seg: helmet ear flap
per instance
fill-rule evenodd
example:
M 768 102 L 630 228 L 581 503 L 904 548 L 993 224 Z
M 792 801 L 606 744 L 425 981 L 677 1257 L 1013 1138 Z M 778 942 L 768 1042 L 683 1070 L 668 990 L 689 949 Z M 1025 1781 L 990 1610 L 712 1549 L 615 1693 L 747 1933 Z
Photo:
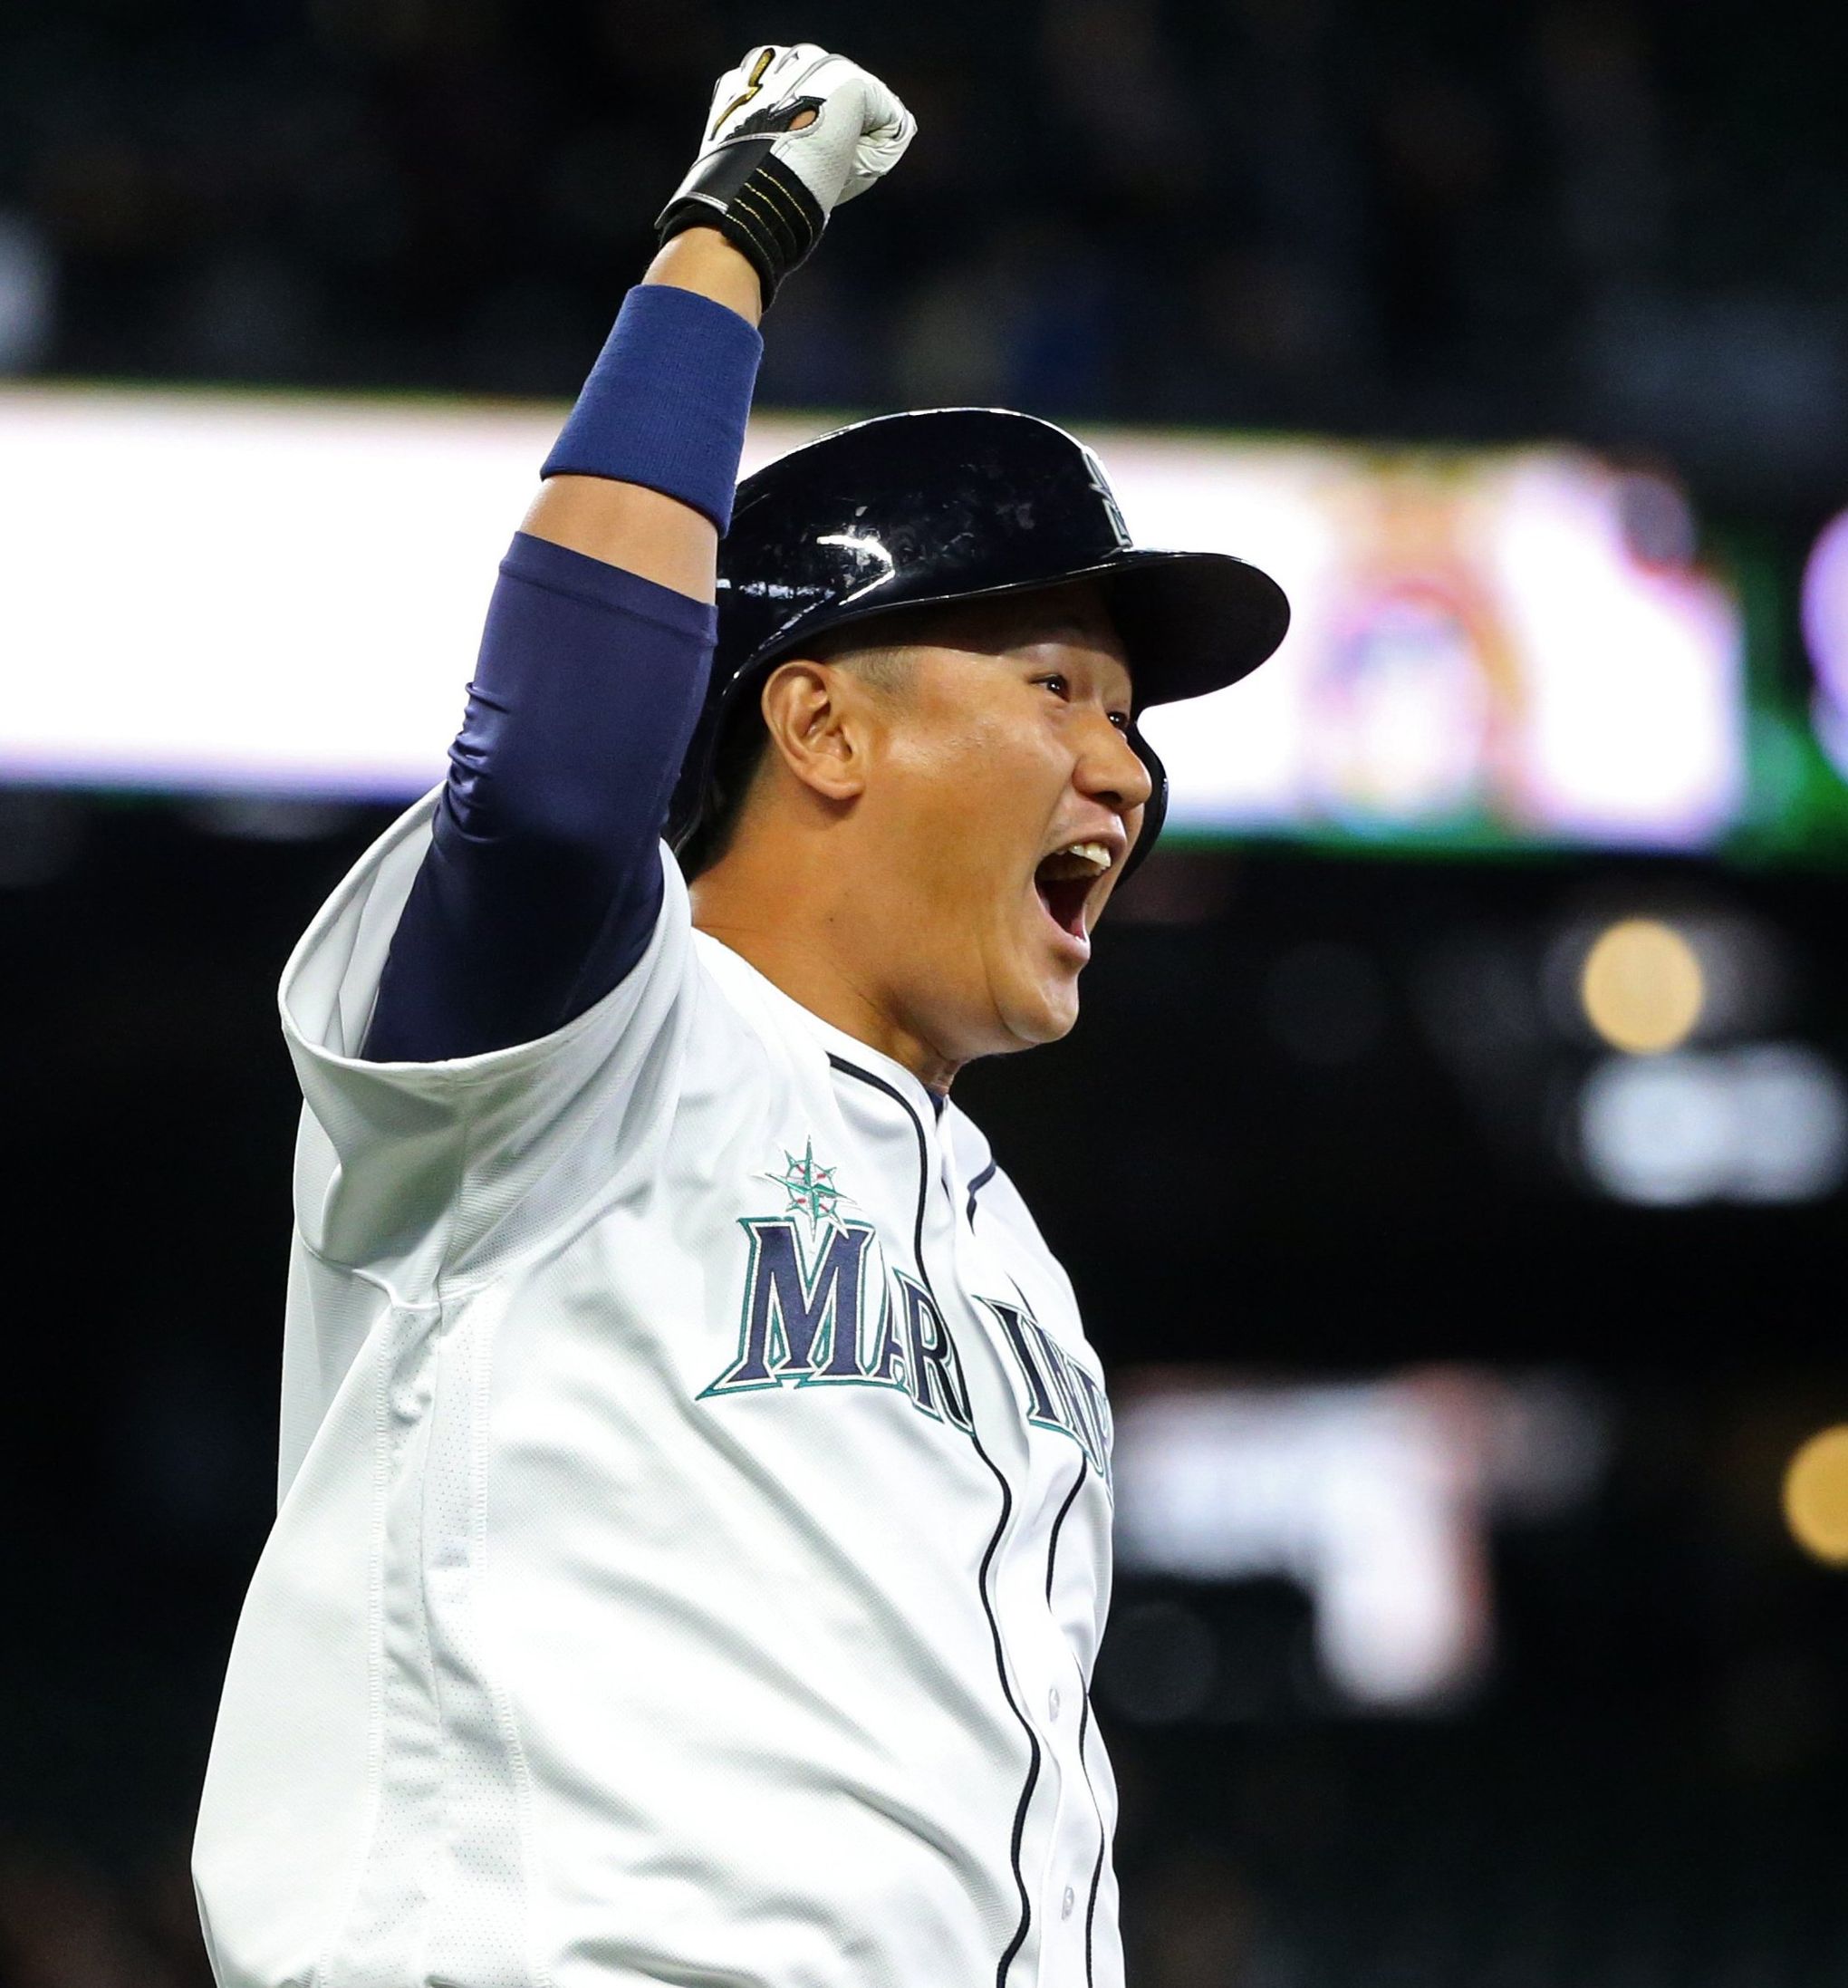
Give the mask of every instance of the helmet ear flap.
M 1150 776 L 1150 795 L 1144 807 L 1141 831 L 1127 860 L 1120 884 L 1132 875 L 1153 846 L 1164 825 L 1169 801 L 1169 783 L 1165 767 L 1137 725 L 1131 724 L 1128 735 L 1130 743 Z

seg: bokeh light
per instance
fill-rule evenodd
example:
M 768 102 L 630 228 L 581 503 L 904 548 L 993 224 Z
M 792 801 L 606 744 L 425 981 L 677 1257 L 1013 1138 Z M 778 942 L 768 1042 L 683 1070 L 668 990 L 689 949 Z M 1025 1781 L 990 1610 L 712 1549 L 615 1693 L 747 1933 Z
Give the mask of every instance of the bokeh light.
M 1700 1019 L 1706 996 L 1704 971 L 1694 948 L 1681 932 L 1660 920 L 1638 917 L 1622 921 L 1607 928 L 1591 946 L 1580 975 L 1579 992 L 1585 1017 L 1598 1035 L 1612 1047 L 1631 1055 L 1651 1055 L 1671 1050 L 1685 1042 Z
M 1785 1520 L 1798 1545 L 1814 1559 L 1832 1566 L 1848 1566 L 1848 1424 L 1834 1424 L 1811 1436 L 1796 1450 L 1785 1472 L 1783 1498 Z
M 1815 678 L 1813 709 L 1817 737 L 1839 769 L 1848 776 L 1848 510 L 1836 515 L 1818 536 L 1806 564 L 1802 584 L 1802 617 L 1805 641 Z
M 1808 1045 L 1785 1042 L 1745 1045 L 1719 1051 L 1691 1050 L 1643 1059 L 1622 1056 L 1606 1059 L 1590 1073 L 1579 1101 L 1583 1159 L 1593 1182 L 1620 1200 L 1669 1207 L 1719 1199 L 1763 1204 L 1813 1200 L 1835 1191 L 1848 1171 L 1848 1083 L 1827 1059 Z

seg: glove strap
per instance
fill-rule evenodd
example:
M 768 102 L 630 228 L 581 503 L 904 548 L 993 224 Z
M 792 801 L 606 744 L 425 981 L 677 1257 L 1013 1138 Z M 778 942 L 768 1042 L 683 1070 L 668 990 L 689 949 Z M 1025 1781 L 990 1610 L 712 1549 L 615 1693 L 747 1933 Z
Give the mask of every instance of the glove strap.
M 828 217 L 801 179 L 773 153 L 773 145 L 799 112 L 818 108 L 820 99 L 793 98 L 752 120 L 736 135 L 697 165 L 657 221 L 658 237 L 662 243 L 691 226 L 713 226 L 748 259 L 758 275 L 766 310 L 783 279 L 804 261 L 821 236 Z

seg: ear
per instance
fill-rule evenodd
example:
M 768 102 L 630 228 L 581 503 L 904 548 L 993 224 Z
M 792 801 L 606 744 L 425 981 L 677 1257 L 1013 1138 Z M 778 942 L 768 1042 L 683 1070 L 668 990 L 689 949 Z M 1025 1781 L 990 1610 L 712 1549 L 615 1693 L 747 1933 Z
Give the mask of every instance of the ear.
M 815 660 L 795 659 L 779 664 L 764 682 L 760 709 L 774 749 L 793 776 L 804 787 L 825 800 L 840 803 L 856 799 L 866 784 L 871 740 L 871 713 L 866 687 L 850 672 Z

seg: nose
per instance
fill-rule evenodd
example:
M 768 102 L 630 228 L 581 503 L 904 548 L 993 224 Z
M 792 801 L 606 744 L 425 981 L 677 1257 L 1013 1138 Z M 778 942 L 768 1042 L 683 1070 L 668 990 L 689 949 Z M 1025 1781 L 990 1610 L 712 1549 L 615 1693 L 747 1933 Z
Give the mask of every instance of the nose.
M 1151 776 L 1126 734 L 1111 722 L 1106 715 L 1100 713 L 1091 729 L 1074 777 L 1079 791 L 1125 816 L 1146 805 L 1152 792 Z

